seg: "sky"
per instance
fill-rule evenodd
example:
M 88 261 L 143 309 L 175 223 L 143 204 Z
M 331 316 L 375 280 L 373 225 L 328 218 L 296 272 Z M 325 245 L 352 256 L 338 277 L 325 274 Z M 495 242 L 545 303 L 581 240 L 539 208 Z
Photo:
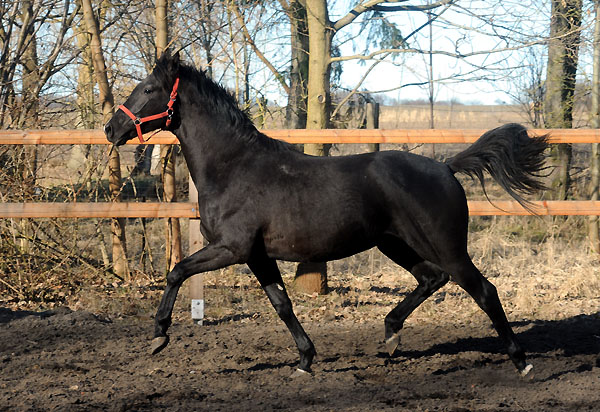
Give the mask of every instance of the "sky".
M 541 45 L 515 50 L 517 46 L 540 40 L 548 35 L 549 2 L 535 0 L 509 1 L 502 2 L 488 1 L 457 1 L 458 8 L 451 7 L 438 18 L 432 27 L 433 51 L 470 53 L 484 52 L 479 55 L 462 60 L 437 54 L 433 55 L 434 100 L 439 101 L 457 100 L 463 103 L 486 104 L 514 104 L 513 96 L 527 81 L 527 74 L 531 65 L 545 65 L 545 48 Z M 392 61 L 377 64 L 360 88 L 369 91 L 387 90 L 404 85 L 428 81 L 428 55 L 411 54 L 406 56 L 401 55 Z M 365 48 L 364 35 L 356 37 L 360 26 L 359 22 L 335 35 L 342 43 L 340 50 L 342 55 L 353 55 Z M 426 14 L 419 12 L 397 12 L 384 14 L 405 35 L 426 22 Z M 371 64 L 354 60 L 343 63 L 342 84 L 350 88 L 355 87 Z M 429 95 L 428 86 L 410 86 L 387 92 L 386 96 L 400 101 L 427 100 Z M 409 40 L 411 46 L 429 50 L 429 29 L 425 28 Z M 590 70 L 591 60 L 584 47 L 581 51 L 580 71 L 583 77 Z M 342 1 L 330 14 L 334 21 L 349 10 L 352 2 Z M 584 20 L 584 37 L 589 34 L 590 17 Z M 373 51 L 378 45 L 371 43 L 368 48 Z M 478 65 L 487 69 L 477 69 Z
M 549 10 L 549 1 L 533 0 L 458 0 L 446 10 L 441 8 L 434 11 L 439 14 L 432 27 L 434 101 L 456 101 L 466 104 L 512 104 L 515 100 L 511 97 L 526 81 L 524 74 L 533 60 L 536 65 L 545 65 L 544 46 L 517 50 L 513 50 L 520 45 L 546 38 L 548 34 Z M 375 60 L 343 60 L 340 84 L 347 91 L 357 87 L 359 91 L 380 92 L 393 101 L 427 101 L 429 97 L 428 83 L 429 59 L 427 54 L 409 53 L 399 53 L 388 57 L 371 68 Z M 369 36 L 369 28 L 379 26 L 371 21 L 366 23 L 362 17 L 370 19 L 376 18 L 369 11 L 337 33 L 334 40 L 341 56 L 362 55 L 390 46 L 381 43 L 386 38 Z M 382 15 L 406 37 L 427 22 L 427 14 L 420 12 L 391 12 Z M 282 67 L 287 68 L 289 55 L 284 58 L 280 48 L 289 46 L 289 37 L 283 37 L 280 44 L 269 37 L 262 42 L 268 56 L 282 56 Z M 330 2 L 330 20 L 335 21 L 348 13 L 357 2 L 356 0 L 339 0 Z M 408 40 L 409 47 L 428 51 L 430 31 L 428 27 L 412 35 Z M 269 99 L 285 105 L 285 98 L 275 85 L 266 93 Z M 458 52 L 463 54 L 480 53 L 465 59 L 459 59 L 443 54 Z M 423 4 L 428 0 L 411 0 L 402 4 Z M 270 73 L 264 71 L 264 84 L 269 84 Z M 290 29 L 284 27 L 277 29 L 283 33 Z M 531 50 L 535 51 L 536 60 L 531 58 Z M 370 70 L 370 74 L 363 80 L 364 74 Z

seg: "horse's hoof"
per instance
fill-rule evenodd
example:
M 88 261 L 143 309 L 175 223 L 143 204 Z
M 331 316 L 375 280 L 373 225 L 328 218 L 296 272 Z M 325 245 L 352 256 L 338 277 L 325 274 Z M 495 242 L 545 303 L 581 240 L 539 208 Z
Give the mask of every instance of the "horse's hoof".
M 150 350 L 150 354 L 153 355 L 158 353 L 168 345 L 169 341 L 169 337 L 167 336 L 160 336 L 153 339 L 152 342 Z
M 313 376 L 312 375 L 311 372 L 306 371 L 302 369 L 299 368 L 295 370 L 290 377 L 292 379 L 304 378 Z
M 530 376 L 530 372 L 531 372 L 533 368 L 532 364 L 528 364 L 519 372 L 522 378 L 523 377 L 531 377 L 533 376 L 533 372 Z
M 385 341 L 385 345 L 389 355 L 392 356 L 393 354 L 397 348 L 400 342 L 400 332 L 397 332 Z

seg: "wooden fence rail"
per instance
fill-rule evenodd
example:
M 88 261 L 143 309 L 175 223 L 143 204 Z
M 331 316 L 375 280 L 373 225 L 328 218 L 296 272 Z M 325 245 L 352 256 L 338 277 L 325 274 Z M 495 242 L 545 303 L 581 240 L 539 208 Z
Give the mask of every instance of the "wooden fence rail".
M 92 203 L 81 203 L 0 203 L 0 218 L 92 218 L 115 217 L 134 218 L 138 217 L 155 218 L 171 217 L 190 218 L 198 218 L 197 204 L 184 202 L 168 203 L 129 202 L 113 203 L 108 202 Z M 396 130 L 374 129 L 331 129 L 327 130 L 264 130 L 268 136 L 293 143 L 394 143 L 472 143 L 487 130 L 401 129 Z M 109 144 L 101 130 L 9 130 L 0 132 L 0 145 L 24 145 Z M 537 215 L 600 215 L 600 201 L 536 201 L 532 207 Z M 549 134 L 551 143 L 600 143 L 600 129 L 535 129 L 530 132 L 537 135 Z M 470 200 L 469 205 L 470 215 L 528 215 L 533 214 L 513 200 L 494 200 L 493 204 L 483 200 Z M 150 139 L 150 144 L 178 144 L 177 138 L 169 132 L 160 132 Z M 138 145 L 138 140 L 131 140 L 128 144 Z
M 0 218 L 153 218 L 165 218 L 169 217 L 182 218 L 199 218 L 197 203 L 185 202 L 164 203 L 160 202 L 147 202 L 141 203 L 133 202 L 55 203 L 39 202 L 41 203 L 0 203 Z M 600 201 L 533 201 L 531 207 L 536 214 L 541 216 L 554 215 L 578 215 L 583 216 L 600 215 Z M 534 214 L 513 200 L 493 200 L 491 204 L 486 200 L 468 200 L 470 215 L 476 216 L 489 215 L 531 215 Z
M 450 129 L 347 129 L 308 130 L 304 129 L 279 129 L 262 131 L 270 137 L 292 143 L 329 143 L 346 144 L 369 143 L 394 144 L 439 143 L 443 144 L 452 143 L 473 143 L 487 130 L 479 129 L 466 129 L 460 130 Z M 106 145 L 110 144 L 101 130 L 5 130 L 0 132 L 0 144 L 21 145 L 28 145 L 45 144 L 50 145 L 95 144 Z M 600 129 L 533 129 L 529 131 L 535 135 L 549 134 L 551 143 L 600 143 Z M 150 138 L 149 144 L 177 144 L 178 140 L 174 135 L 168 132 L 161 132 Z M 132 139 L 126 144 L 135 145 L 140 145 L 138 139 Z

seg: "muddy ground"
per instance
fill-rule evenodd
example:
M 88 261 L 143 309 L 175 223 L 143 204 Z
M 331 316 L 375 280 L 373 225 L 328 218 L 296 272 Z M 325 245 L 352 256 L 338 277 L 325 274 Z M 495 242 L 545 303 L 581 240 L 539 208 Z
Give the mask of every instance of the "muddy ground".
M 432 411 L 575 411 L 600 410 L 600 314 L 578 315 L 555 321 L 526 320 L 512 323 L 521 341 L 528 349 L 535 373 L 529 380 L 519 377 L 486 318 L 445 320 L 442 312 L 430 322 L 411 323 L 404 328 L 401 350 L 390 358 L 382 346 L 382 320 L 355 321 L 329 319 L 305 320 L 304 324 L 318 351 L 313 376 L 293 380 L 289 378 L 295 368 L 298 356 L 289 333 L 276 318 L 256 313 L 252 316 L 226 317 L 198 327 L 180 314 L 171 329 L 171 344 L 155 357 L 147 354 L 152 328 L 150 316 L 112 318 L 81 310 L 75 311 L 65 308 L 44 312 L 17 311 L 0 308 L 0 411 L 41 410 L 74 411 L 85 410 L 260 411 L 272 410 L 337 411 L 377 411 L 381 410 Z

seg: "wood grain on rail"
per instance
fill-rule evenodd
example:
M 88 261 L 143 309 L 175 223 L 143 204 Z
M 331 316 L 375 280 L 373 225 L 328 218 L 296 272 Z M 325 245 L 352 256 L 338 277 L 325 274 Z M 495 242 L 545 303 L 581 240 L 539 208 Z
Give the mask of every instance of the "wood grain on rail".
M 170 203 L 128 202 L 117 203 L 105 202 L 97 203 L 0 203 L 0 218 L 107 218 L 111 217 L 132 218 L 162 218 L 167 217 L 190 218 L 199 218 L 197 203 L 177 202 Z M 534 201 L 531 208 L 536 214 L 541 216 L 552 215 L 600 215 L 600 201 Z M 474 216 L 489 215 L 532 215 L 532 212 L 524 208 L 515 201 L 503 200 L 495 200 L 491 203 L 485 200 L 468 202 L 470 214 Z
M 293 143 L 334 143 L 338 144 L 377 143 L 388 143 L 393 144 L 406 143 L 410 144 L 425 143 L 447 144 L 452 143 L 473 143 L 487 130 L 479 129 L 349 129 L 333 129 L 317 130 L 295 129 L 262 130 L 269 137 Z M 0 134 L 0 144 L 14 144 L 33 145 L 42 144 L 53 145 L 76 144 L 97 144 L 106 145 L 110 144 L 101 130 L 2 130 Z M 550 143 L 600 143 L 600 129 L 533 129 L 529 131 L 533 135 L 549 134 Z M 153 144 L 177 144 L 178 140 L 172 133 L 163 131 L 153 136 L 148 143 Z M 139 144 L 138 139 L 132 139 L 127 143 L 134 146 Z
M 61 203 L 41 203 L 0 203 L 0 218 L 107 218 L 111 217 L 118 218 L 164 218 L 168 217 L 181 218 L 199 218 L 197 203 L 177 202 L 168 203 L 164 202 L 125 202 Z

